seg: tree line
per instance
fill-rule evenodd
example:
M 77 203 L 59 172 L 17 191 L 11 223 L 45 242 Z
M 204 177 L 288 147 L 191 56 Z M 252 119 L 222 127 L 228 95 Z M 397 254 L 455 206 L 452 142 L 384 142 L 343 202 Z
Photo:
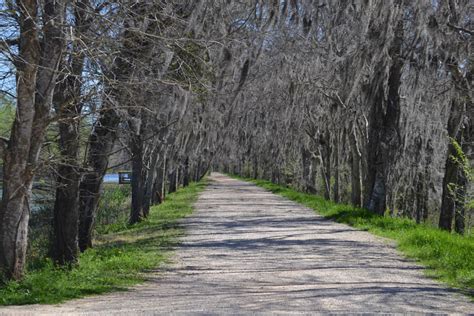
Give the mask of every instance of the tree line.
M 337 202 L 345 202 L 364 207 L 376 213 L 410 217 L 419 222 L 435 222 L 442 229 L 464 233 L 472 215 L 472 185 L 473 127 L 474 109 L 472 99 L 473 62 L 472 57 L 472 4 L 467 1 L 292 1 L 260 2 L 256 12 L 255 28 L 261 27 L 265 35 L 257 55 L 250 57 L 250 77 L 239 98 L 231 120 L 228 138 L 222 139 L 222 149 L 226 154 L 215 163 L 226 171 L 293 185 L 305 191 L 322 195 Z
M 466 0 L 430 1 L 259 0 L 251 1 L 185 1 L 17 0 L 0 4 L 2 96 L 15 103 L 15 116 L 6 136 L 1 138 L 0 154 L 3 164 L 3 192 L 0 210 L 0 268 L 6 279 L 20 279 L 25 272 L 31 197 L 35 179 L 48 178 L 54 181 L 53 230 L 50 255 L 58 265 L 76 265 L 80 252 L 92 247 L 94 223 L 106 171 L 127 165 L 132 171 L 132 198 L 129 221 L 131 225 L 147 217 L 151 205 L 161 202 L 169 192 L 203 177 L 210 168 L 289 184 L 332 200 L 363 206 L 376 213 L 411 217 L 420 222 L 436 219 L 441 228 L 464 233 L 472 206 L 472 88 L 472 5 Z M 110 158 L 119 154 L 127 158 L 112 166 Z
M 198 4 L 193 1 L 77 1 L 40 1 L 6 1 L 1 7 L 3 95 L 15 103 L 16 113 L 7 137 L 1 139 L 1 154 L 3 165 L 3 192 L 0 213 L 0 268 L 6 279 L 20 279 L 25 271 L 32 189 L 35 179 L 50 178 L 54 181 L 53 230 L 50 255 L 58 265 L 72 266 L 77 263 L 79 253 L 92 246 L 92 234 L 105 174 L 110 167 L 110 157 L 123 151 L 130 160 L 121 162 L 132 169 L 132 201 L 129 223 L 133 224 L 147 217 L 150 205 L 161 202 L 165 194 L 202 177 L 209 167 L 211 153 L 206 124 L 202 118 L 214 79 L 209 68 L 211 60 L 208 34 L 213 22 L 203 16 L 206 4 Z

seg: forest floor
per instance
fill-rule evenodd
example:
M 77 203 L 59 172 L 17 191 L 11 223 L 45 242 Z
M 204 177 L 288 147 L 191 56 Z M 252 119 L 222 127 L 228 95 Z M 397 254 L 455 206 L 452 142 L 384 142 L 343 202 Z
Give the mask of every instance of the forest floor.
M 27 314 L 129 314 L 133 313 L 166 314 L 237 314 L 244 315 L 258 313 L 271 314 L 275 313 L 294 314 L 321 312 L 342 313 L 474 313 L 474 306 L 467 297 L 425 276 L 422 267 L 400 255 L 391 241 L 329 220 L 315 214 L 312 210 L 249 183 L 215 173 L 210 176 L 211 182 L 196 203 L 193 215 L 181 220 L 186 232 L 168 267 L 150 275 L 149 282 L 126 291 L 75 300 L 59 305 L 35 305 L 0 308 L 0 314 L 16 313 Z

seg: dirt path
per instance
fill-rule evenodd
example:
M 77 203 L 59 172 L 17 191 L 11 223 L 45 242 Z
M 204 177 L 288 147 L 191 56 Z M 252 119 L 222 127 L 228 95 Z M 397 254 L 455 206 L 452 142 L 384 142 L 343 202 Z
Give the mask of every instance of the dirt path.
M 148 282 L 129 291 L 76 300 L 57 306 L 29 306 L 0 309 L 0 314 L 18 312 L 22 314 L 61 314 L 65 313 L 102 314 L 243 314 L 312 314 L 316 312 L 346 313 L 350 312 L 443 313 L 474 313 L 474 305 L 465 297 L 423 276 L 422 268 L 398 255 L 394 248 L 382 240 L 365 232 L 357 231 L 345 225 L 333 223 L 316 215 L 310 210 L 248 183 L 234 180 L 219 174 L 212 174 L 213 181 L 200 197 L 194 215 L 186 219 L 187 234 L 175 255 L 175 263 L 169 266 L 165 273 L 155 276 Z

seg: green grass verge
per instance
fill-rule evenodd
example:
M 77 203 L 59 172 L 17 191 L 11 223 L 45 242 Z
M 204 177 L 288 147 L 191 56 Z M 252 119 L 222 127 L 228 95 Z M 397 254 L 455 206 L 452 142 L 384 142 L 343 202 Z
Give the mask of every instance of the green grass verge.
M 193 183 L 189 186 L 169 195 L 163 204 L 153 207 L 147 219 L 135 225 L 123 228 L 119 231 L 98 237 L 96 247 L 80 255 L 80 264 L 70 270 L 57 268 L 50 261 L 46 260 L 40 265 L 28 270 L 25 277 L 21 282 L 10 282 L 0 288 L 0 305 L 13 305 L 39 303 L 43 304 L 58 303 L 69 299 L 118 290 L 125 290 L 130 286 L 146 280 L 146 270 L 155 269 L 168 260 L 169 250 L 176 245 L 177 239 L 183 232 L 176 221 L 192 213 L 192 206 L 198 195 L 206 185 L 205 181 L 198 183 Z
M 428 268 L 426 272 L 428 276 L 441 280 L 451 286 L 462 290 L 474 300 L 474 235 L 463 236 L 446 232 L 430 226 L 416 223 L 412 220 L 403 218 L 395 218 L 376 215 L 366 210 L 348 205 L 334 203 L 316 195 L 302 193 L 290 188 L 272 183 L 268 181 L 239 178 L 253 183 L 270 191 L 306 206 L 327 218 L 340 223 L 344 223 L 359 229 L 367 231 L 396 241 L 399 250 L 407 256 L 419 262 Z

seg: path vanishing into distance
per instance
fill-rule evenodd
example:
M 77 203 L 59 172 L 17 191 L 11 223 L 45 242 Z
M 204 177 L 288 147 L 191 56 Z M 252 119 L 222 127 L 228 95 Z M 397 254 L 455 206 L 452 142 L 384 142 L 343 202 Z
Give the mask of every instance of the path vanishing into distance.
M 0 308 L 0 314 L 20 313 L 24 314 L 118 314 L 129 315 L 138 313 L 149 314 L 312 314 L 316 312 L 327 313 L 474 313 L 474 304 L 466 297 L 424 276 L 422 267 L 400 256 L 390 242 L 362 231 L 329 221 L 317 215 L 313 211 L 249 183 L 236 180 L 220 174 L 212 173 L 210 184 L 200 196 L 194 213 L 182 222 L 187 232 L 173 257 L 173 262 L 158 273 L 152 274 L 149 281 L 128 291 L 74 300 L 60 305 L 37 305 Z

